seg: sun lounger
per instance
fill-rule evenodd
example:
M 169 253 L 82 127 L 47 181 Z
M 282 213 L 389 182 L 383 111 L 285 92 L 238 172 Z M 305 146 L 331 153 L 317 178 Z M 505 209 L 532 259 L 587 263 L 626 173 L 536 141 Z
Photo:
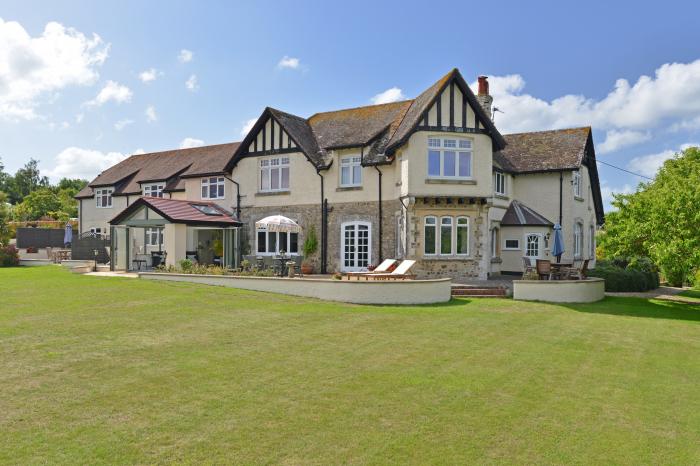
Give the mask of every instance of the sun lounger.
M 415 278 L 415 274 L 410 274 L 409 272 L 416 262 L 415 260 L 403 260 L 392 273 L 378 273 L 364 276 L 366 279 L 383 280 L 410 279 Z
M 398 261 L 394 259 L 386 259 L 372 271 L 354 272 L 346 272 L 349 281 L 353 276 L 359 278 L 367 275 L 371 275 L 379 273 L 388 273 L 389 269 Z

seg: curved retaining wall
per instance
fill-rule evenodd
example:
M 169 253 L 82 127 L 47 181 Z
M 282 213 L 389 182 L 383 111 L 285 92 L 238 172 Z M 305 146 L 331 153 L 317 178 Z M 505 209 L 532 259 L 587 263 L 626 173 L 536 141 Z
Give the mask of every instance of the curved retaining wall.
M 258 291 L 262 291 L 349 303 L 366 304 L 425 304 L 447 302 L 451 297 L 451 278 L 431 280 L 359 281 L 320 279 L 299 279 L 260 277 L 246 277 L 186 274 L 154 273 L 143 272 L 138 274 L 140 278 L 150 280 L 173 281 L 197 283 Z
M 598 278 L 589 278 L 585 280 L 513 280 L 513 298 L 517 300 L 525 300 L 568 303 L 585 303 L 598 301 L 603 299 L 605 295 L 604 279 Z

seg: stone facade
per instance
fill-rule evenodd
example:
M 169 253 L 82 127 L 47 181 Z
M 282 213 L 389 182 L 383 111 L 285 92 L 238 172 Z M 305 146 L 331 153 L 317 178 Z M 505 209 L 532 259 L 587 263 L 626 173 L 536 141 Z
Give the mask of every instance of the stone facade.
M 342 250 L 341 235 L 342 223 L 360 221 L 371 223 L 371 264 L 379 264 L 379 202 L 329 203 L 327 250 L 327 269 L 329 273 L 341 270 L 341 254 Z M 321 203 L 289 206 L 252 207 L 241 207 L 241 219 L 245 224 L 245 236 L 247 245 L 243 246 L 243 254 L 255 254 L 256 248 L 256 239 L 255 222 L 269 215 L 282 215 L 296 220 L 304 229 L 299 238 L 299 252 L 302 253 L 302 246 L 310 225 L 314 225 L 319 242 L 319 249 L 312 261 L 316 272 L 320 272 L 321 236 Z M 398 200 L 383 201 L 382 244 L 382 254 L 384 258 L 396 256 L 397 217 L 400 213 L 401 205 Z

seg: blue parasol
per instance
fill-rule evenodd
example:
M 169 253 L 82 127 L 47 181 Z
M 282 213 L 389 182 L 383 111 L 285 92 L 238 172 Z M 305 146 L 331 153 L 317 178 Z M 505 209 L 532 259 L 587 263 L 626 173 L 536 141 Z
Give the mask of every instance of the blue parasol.
M 561 225 L 558 223 L 553 226 L 554 232 L 554 236 L 553 243 L 551 251 L 551 254 L 557 258 L 557 263 L 560 263 L 561 257 L 564 252 L 564 245 L 562 232 Z
M 72 242 L 72 227 L 70 223 L 67 223 L 65 227 L 64 238 L 64 242 L 63 240 L 64 246 L 65 248 L 69 248 Z

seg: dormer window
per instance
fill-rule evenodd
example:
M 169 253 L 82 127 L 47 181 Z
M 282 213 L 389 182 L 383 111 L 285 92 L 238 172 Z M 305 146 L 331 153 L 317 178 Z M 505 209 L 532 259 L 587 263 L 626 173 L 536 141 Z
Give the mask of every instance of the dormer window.
M 359 156 L 341 157 L 340 164 L 340 187 L 356 187 L 362 185 L 362 174 L 361 157 Z
M 162 198 L 163 196 L 163 191 L 165 184 L 163 183 L 151 183 L 143 185 L 143 196 L 153 197 L 157 197 Z
M 95 190 L 96 206 L 99 208 L 112 208 L 112 200 L 113 188 L 100 188 Z
M 439 179 L 471 179 L 472 175 L 472 141 L 468 139 L 435 137 L 428 137 L 428 177 Z
M 201 179 L 201 195 L 202 199 L 223 199 L 225 196 L 225 179 L 222 175 L 217 177 L 209 177 Z

